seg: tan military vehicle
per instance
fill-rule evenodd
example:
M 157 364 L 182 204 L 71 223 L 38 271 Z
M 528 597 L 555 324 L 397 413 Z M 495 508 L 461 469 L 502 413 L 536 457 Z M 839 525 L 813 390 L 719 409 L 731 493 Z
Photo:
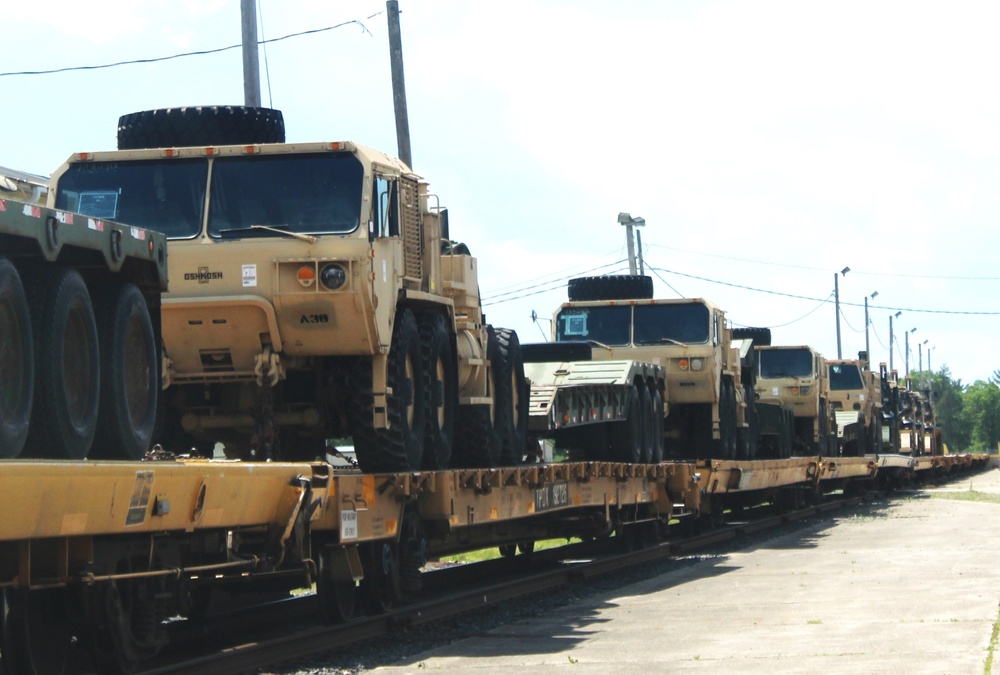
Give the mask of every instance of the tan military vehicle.
M 883 448 L 881 387 L 878 375 L 870 370 L 867 352 L 861 351 L 857 360 L 837 359 L 827 361 L 830 387 L 830 401 L 836 415 L 842 452 L 846 455 L 856 456 L 881 453 Z
M 170 449 L 208 452 L 220 442 L 228 455 L 247 459 L 310 458 L 323 455 L 327 439 L 352 435 L 359 464 L 366 471 L 492 465 L 521 459 L 526 429 L 527 397 L 516 333 L 488 326 L 481 311 L 476 260 L 465 246 L 450 243 L 447 214 L 424 181 L 399 160 L 351 141 L 285 144 L 281 112 L 259 108 L 207 107 L 150 111 L 123 116 L 119 123 L 119 151 L 74 154 L 51 178 L 50 204 L 165 232 L 170 240 L 169 268 L 173 284 L 162 305 L 164 407 L 162 440 Z
M 830 403 L 830 393 L 828 373 L 823 357 L 809 346 L 757 346 L 758 367 L 756 387 L 756 394 L 762 402 L 782 403 L 792 409 L 794 417 L 794 445 L 798 454 L 814 454 L 825 456 L 836 454 L 837 442 L 836 425 Z
M 666 371 L 665 409 L 669 411 L 664 422 L 664 456 L 672 457 L 752 458 L 756 453 L 756 438 L 747 413 L 748 401 L 752 401 L 752 387 L 747 391 L 741 375 L 741 355 L 721 309 L 705 299 L 653 300 L 652 278 L 644 276 L 606 276 L 571 279 L 569 285 L 569 302 L 562 304 L 555 314 L 553 325 L 553 340 L 560 342 L 584 341 L 590 343 L 593 361 L 641 361 L 663 366 Z

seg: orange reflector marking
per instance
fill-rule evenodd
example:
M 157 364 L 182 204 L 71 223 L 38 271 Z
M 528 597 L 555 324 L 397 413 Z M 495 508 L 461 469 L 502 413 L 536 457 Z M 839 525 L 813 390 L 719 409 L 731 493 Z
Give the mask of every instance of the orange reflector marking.
M 216 149 L 212 147 L 208 147 L 204 149 L 204 154 L 210 156 L 216 154 Z
M 88 161 L 92 159 L 92 155 L 89 153 L 79 153 L 78 155 L 78 159 L 82 161 Z
M 297 273 L 297 281 L 303 286 L 310 286 L 315 280 L 315 271 L 313 267 L 309 266 L 302 266 Z
M 331 142 L 328 146 L 330 150 L 336 151 L 342 149 L 342 143 L 338 142 Z

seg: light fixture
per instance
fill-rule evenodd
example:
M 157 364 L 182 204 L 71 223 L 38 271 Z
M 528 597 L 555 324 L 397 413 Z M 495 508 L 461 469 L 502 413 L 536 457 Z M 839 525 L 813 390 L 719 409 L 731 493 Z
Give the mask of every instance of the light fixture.
M 901 316 L 902 312 L 903 311 L 897 311 L 894 316 L 896 317 L 894 318 L 898 318 Z
M 842 277 L 843 276 L 846 276 L 847 273 L 851 271 L 849 267 L 845 267 L 841 272 Z
M 874 291 L 871 295 L 870 297 L 873 299 L 877 297 L 879 295 L 878 291 Z

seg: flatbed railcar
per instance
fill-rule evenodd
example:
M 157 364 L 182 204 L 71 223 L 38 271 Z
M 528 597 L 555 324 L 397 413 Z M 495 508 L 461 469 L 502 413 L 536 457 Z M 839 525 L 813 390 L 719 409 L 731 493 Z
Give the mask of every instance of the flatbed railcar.
M 73 642 L 88 649 L 98 672 L 128 672 L 160 650 L 167 640 L 163 621 L 172 616 L 198 617 L 214 589 L 250 591 L 315 587 L 328 620 L 343 621 L 358 611 L 379 612 L 421 589 L 421 568 L 429 558 L 460 551 L 522 543 L 549 537 L 599 538 L 614 533 L 640 539 L 668 532 L 668 523 L 720 515 L 723 510 L 766 502 L 795 503 L 788 495 L 815 495 L 878 479 L 880 473 L 951 471 L 983 463 L 986 456 L 947 455 L 890 461 L 888 457 L 818 457 L 749 461 L 705 460 L 660 463 L 570 462 L 499 468 L 372 474 L 335 470 L 327 463 L 260 463 L 178 458 L 132 462 L 7 461 L 0 464 L 0 508 L 6 516 L 0 528 L 0 589 L 4 602 L 1 661 L 7 672 L 64 672 Z

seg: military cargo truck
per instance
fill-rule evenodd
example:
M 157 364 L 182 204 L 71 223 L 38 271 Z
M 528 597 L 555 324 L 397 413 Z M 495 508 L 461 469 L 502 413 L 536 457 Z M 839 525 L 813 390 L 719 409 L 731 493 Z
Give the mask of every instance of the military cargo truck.
M 220 442 L 228 456 L 249 459 L 307 459 L 323 455 L 327 439 L 352 435 L 360 468 L 370 472 L 458 466 L 493 466 L 522 458 L 527 419 L 527 397 L 517 334 L 487 325 L 480 305 L 477 262 L 467 247 L 450 241 L 447 212 L 425 182 L 400 160 L 351 141 L 284 143 L 284 117 L 276 110 L 230 106 L 167 109 L 123 115 L 118 124 L 118 151 L 76 153 L 51 177 L 50 204 L 96 217 L 119 219 L 163 232 L 170 239 L 172 286 L 162 305 L 164 398 L 162 443 L 169 448 L 209 453 Z
M 793 442 L 796 454 L 834 455 L 837 451 L 837 431 L 830 400 L 828 373 L 823 357 L 809 346 L 757 346 L 758 366 L 756 388 L 756 394 L 762 402 L 780 403 L 792 409 L 794 420 Z
M 553 340 L 557 342 L 584 342 L 589 343 L 592 361 L 640 361 L 660 365 L 665 371 L 664 458 L 755 458 L 757 451 L 757 429 L 753 427 L 755 403 L 751 384 L 749 390 L 744 384 L 739 340 L 735 341 L 722 309 L 705 299 L 654 300 L 652 280 L 649 276 L 610 276 L 573 278 L 568 285 L 569 301 L 560 306 L 553 320 Z
M 853 456 L 881 453 L 883 448 L 882 425 L 882 404 L 881 385 L 877 375 L 870 370 L 867 352 L 861 351 L 856 360 L 836 359 L 827 361 L 831 405 L 835 412 L 842 454 Z
M 151 445 L 160 386 L 157 351 L 160 295 L 167 285 L 166 238 L 143 229 L 0 196 L 0 458 L 26 457 L 80 460 L 85 458 L 142 459 Z M 44 179 L 0 169 L 0 193 L 37 200 L 44 191 Z

